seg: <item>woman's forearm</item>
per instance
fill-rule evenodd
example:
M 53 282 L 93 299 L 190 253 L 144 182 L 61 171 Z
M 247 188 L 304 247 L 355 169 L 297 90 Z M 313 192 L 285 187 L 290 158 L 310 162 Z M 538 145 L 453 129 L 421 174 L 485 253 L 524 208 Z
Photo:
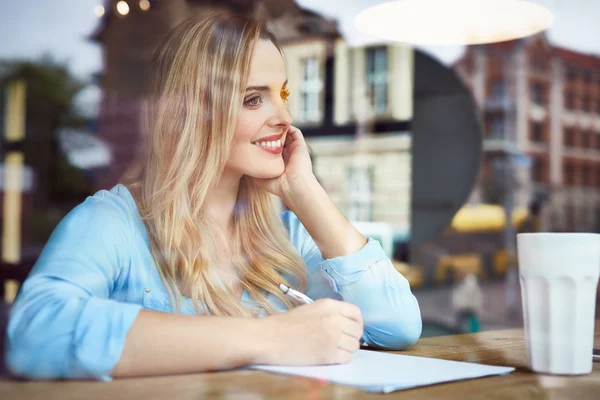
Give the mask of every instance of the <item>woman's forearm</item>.
M 317 180 L 312 177 L 298 182 L 286 192 L 283 200 L 299 219 L 309 233 L 325 259 L 351 254 L 361 249 L 367 242 L 366 238 L 349 222 L 337 208 Z
M 197 316 L 170 314 L 145 310 L 141 310 L 136 320 L 127 335 L 125 346 L 120 359 L 112 372 L 112 377 L 126 377 L 175 374 L 230 369 L 262 361 L 261 357 L 267 352 L 266 337 L 267 332 L 263 329 L 260 319 L 206 316 Z
M 408 282 L 394 267 L 388 256 L 376 240 L 367 241 L 358 231 L 337 209 L 318 182 L 308 179 L 286 193 L 284 200 L 306 230 L 300 228 L 299 232 L 308 232 L 314 244 L 305 244 L 302 250 L 312 269 L 320 268 L 335 284 L 334 289 L 344 301 L 349 302 L 359 307 L 362 313 L 365 327 L 363 339 L 371 346 L 387 349 L 402 350 L 416 342 L 421 335 L 422 323 L 418 302 L 412 293 Z M 322 294 L 315 291 L 312 295 L 318 298 L 330 295 L 325 290 Z M 303 234 L 295 232 L 295 236 Z

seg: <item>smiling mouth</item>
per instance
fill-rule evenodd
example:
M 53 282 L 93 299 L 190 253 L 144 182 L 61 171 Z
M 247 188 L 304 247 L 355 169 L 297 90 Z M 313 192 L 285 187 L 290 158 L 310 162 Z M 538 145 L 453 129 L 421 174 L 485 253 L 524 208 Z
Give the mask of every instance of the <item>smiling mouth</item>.
M 267 141 L 253 142 L 252 144 L 254 145 L 262 150 L 272 154 L 281 154 L 283 151 L 283 145 L 281 140 L 279 139 L 280 140 L 271 141 Z

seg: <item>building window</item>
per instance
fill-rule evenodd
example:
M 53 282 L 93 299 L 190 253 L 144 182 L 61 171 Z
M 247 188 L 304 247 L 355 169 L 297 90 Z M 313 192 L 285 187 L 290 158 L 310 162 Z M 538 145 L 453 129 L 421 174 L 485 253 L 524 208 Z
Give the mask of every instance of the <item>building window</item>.
M 349 194 L 348 211 L 347 218 L 352 221 L 372 221 L 372 215 L 373 201 L 372 197 L 373 183 L 373 168 L 364 166 L 351 166 L 349 170 L 348 181 Z
M 565 147 L 571 148 L 575 147 L 576 143 L 576 136 L 575 132 L 573 128 L 569 128 L 564 130 L 564 142 L 563 142 Z
M 543 125 L 540 123 L 534 123 L 530 126 L 532 127 L 531 137 L 531 141 L 535 143 L 543 143 L 546 141 L 544 140 Z
M 532 87 L 532 94 L 531 94 L 533 102 L 538 105 L 543 105 L 544 103 L 544 89 L 543 85 L 539 83 L 535 83 Z
M 388 82 L 387 53 L 387 47 L 373 47 L 366 50 L 366 60 L 367 66 L 366 71 L 367 89 L 371 107 L 375 113 L 382 113 L 387 111 L 388 103 L 388 90 L 387 86 Z
M 565 96 L 565 108 L 568 110 L 574 110 L 575 108 L 575 104 L 574 106 L 575 100 L 574 102 L 574 97 L 573 93 L 569 92 L 567 92 Z
M 589 166 L 587 165 L 583 165 L 581 169 L 581 182 L 583 186 L 591 186 L 592 184 L 591 170 Z
M 584 96 L 582 100 L 582 105 L 581 107 L 583 112 L 590 112 L 591 110 L 591 104 L 590 97 L 588 96 Z
M 590 134 L 586 131 L 582 131 L 580 135 L 581 139 L 581 148 L 584 149 L 588 149 L 590 146 L 591 148 L 591 138 Z
M 488 138 L 493 139 L 500 139 L 504 138 L 505 132 L 505 118 L 502 116 L 494 116 L 489 119 Z
M 600 98 L 598 98 L 596 102 L 597 103 L 596 106 L 596 110 L 597 114 L 599 114 L 600 116 Z
M 494 80 L 492 83 L 490 94 L 490 100 L 501 101 L 504 99 L 505 93 L 505 84 L 503 80 Z
M 600 150 L 600 135 L 596 133 L 592 133 L 592 135 L 595 139 L 595 146 L 597 150 Z
M 310 57 L 302 60 L 303 75 L 299 90 L 300 98 L 300 113 L 299 120 L 310 122 L 315 122 L 319 121 L 321 117 L 320 108 L 320 95 L 322 88 L 322 83 L 319 72 L 319 63 L 317 57 Z
M 590 71 L 586 70 L 587 71 L 583 71 L 582 76 L 584 83 L 590 83 L 591 79 L 591 75 Z
M 573 231 L 575 230 L 576 220 L 576 208 L 574 204 L 570 204 L 566 206 L 566 209 L 565 213 L 567 218 L 567 224 L 566 229 L 569 231 Z
M 571 82 L 575 80 L 577 76 L 577 75 L 574 69 L 569 68 L 567 72 L 567 80 Z
M 599 187 L 600 189 L 600 166 L 597 166 L 596 168 L 596 172 L 595 176 L 596 180 L 596 187 Z
M 589 212 L 585 204 L 581 204 L 578 209 L 579 217 L 579 226 L 577 226 L 578 230 L 584 230 L 584 231 L 589 229 L 589 220 L 588 215 Z
M 573 185 L 575 181 L 575 171 L 574 164 L 570 161 L 566 161 L 563 165 L 563 182 L 567 185 Z
M 544 162 L 545 161 L 540 158 L 536 158 L 534 162 L 533 169 L 533 178 L 534 182 L 538 183 L 542 183 L 545 182 L 545 167 Z

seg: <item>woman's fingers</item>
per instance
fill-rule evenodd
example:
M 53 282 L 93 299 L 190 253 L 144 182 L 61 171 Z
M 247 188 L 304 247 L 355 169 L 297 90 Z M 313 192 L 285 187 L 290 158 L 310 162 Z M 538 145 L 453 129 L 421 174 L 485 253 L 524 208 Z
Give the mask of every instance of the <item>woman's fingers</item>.
M 350 319 L 346 319 L 344 324 L 342 328 L 342 332 L 346 335 L 353 338 L 357 340 L 359 340 L 363 337 L 364 329 L 362 325 L 355 321 Z
M 356 305 L 349 303 L 343 302 L 339 302 L 340 310 L 343 316 L 355 321 L 361 325 L 363 325 L 362 314 L 360 310 Z
M 338 345 L 338 349 L 351 353 L 355 353 L 360 347 L 359 340 L 353 337 L 346 335 L 342 335 L 342 336 Z

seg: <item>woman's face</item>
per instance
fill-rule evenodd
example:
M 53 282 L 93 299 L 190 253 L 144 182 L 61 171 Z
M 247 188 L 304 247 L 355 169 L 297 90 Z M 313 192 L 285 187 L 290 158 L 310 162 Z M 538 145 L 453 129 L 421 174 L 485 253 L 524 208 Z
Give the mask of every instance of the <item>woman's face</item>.
M 226 171 L 258 178 L 274 178 L 280 176 L 284 171 L 284 164 L 281 153 L 287 132 L 292 120 L 285 101 L 289 93 L 286 87 L 287 82 L 284 61 L 279 51 L 270 40 L 259 40 L 253 52 L 247 88 L 237 119 L 233 146 L 226 167 Z

